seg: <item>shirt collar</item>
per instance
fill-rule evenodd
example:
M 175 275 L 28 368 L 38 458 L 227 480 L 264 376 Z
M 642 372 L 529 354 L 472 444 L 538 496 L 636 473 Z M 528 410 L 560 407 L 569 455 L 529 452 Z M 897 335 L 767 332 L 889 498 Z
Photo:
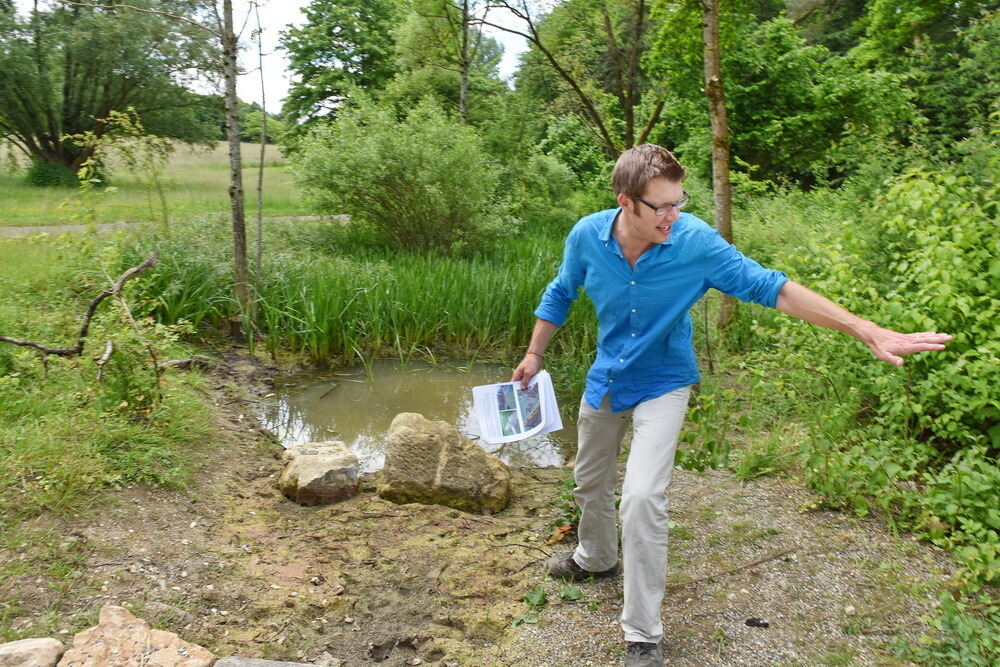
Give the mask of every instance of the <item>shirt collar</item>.
M 621 211 L 621 207 L 605 211 L 607 217 L 602 221 L 598 237 L 605 244 L 610 240 L 612 231 L 613 223 Z
M 598 236 L 599 239 L 606 247 L 612 239 L 612 231 L 614 223 L 622 209 L 620 207 L 615 209 L 610 209 L 605 212 L 606 217 L 601 223 Z M 674 228 L 669 238 L 663 244 L 656 244 L 657 247 L 672 246 L 679 226 L 686 214 L 682 212 L 674 224 Z M 617 241 L 615 244 L 617 248 Z

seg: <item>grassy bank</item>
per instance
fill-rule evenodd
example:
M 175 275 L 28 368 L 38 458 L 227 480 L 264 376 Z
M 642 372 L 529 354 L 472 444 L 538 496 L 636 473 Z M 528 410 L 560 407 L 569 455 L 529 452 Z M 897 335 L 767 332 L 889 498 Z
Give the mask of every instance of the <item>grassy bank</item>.
M 44 362 L 34 349 L 0 342 L 0 526 L 9 530 L 23 517 L 43 509 L 60 510 L 74 507 L 104 487 L 135 483 L 176 486 L 191 471 L 186 449 L 208 432 L 208 424 L 198 392 L 199 378 L 180 374 L 155 376 L 148 350 L 155 350 L 160 360 L 190 356 L 190 349 L 176 341 L 176 332 L 144 323 L 134 330 L 119 303 L 107 298 L 96 313 L 83 355 L 68 357 L 49 356 Z M 101 252 L 92 246 L 93 238 L 67 241 L 0 241 L 0 289 L 6 296 L 0 303 L 0 333 L 11 338 L 34 341 L 48 347 L 68 348 L 74 346 L 87 305 L 109 283 L 99 270 Z M 114 341 L 115 350 L 101 374 L 93 359 L 100 356 L 108 340 Z M 126 300 L 133 296 L 130 284 L 126 289 Z
M 212 212 L 225 212 L 230 208 L 227 190 L 229 182 L 227 144 L 220 142 L 210 149 L 195 148 L 180 144 L 176 146 L 162 177 L 170 220 L 183 219 Z M 69 224 L 79 209 L 79 194 L 76 188 L 34 187 L 25 182 L 23 168 L 0 170 L 0 226 L 28 226 Z M 98 222 L 133 222 L 159 219 L 160 212 L 157 195 L 145 189 L 137 176 L 112 164 L 108 174 L 109 185 L 113 188 L 95 200 Z M 265 153 L 264 186 L 264 216 L 291 216 L 307 214 L 285 165 L 285 160 L 274 145 L 268 145 Z M 244 143 L 241 147 L 243 159 L 243 178 L 248 216 L 256 214 L 257 166 L 259 162 L 259 145 Z

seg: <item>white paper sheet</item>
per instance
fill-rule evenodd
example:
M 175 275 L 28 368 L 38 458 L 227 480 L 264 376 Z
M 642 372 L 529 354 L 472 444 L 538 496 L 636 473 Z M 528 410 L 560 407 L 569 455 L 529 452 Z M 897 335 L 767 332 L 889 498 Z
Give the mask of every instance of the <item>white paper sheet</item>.
M 531 379 L 526 389 L 521 389 L 521 382 L 509 382 L 473 387 L 474 411 L 479 425 L 481 438 L 490 445 L 516 441 L 535 435 L 558 430 L 563 427 L 549 373 L 543 369 Z

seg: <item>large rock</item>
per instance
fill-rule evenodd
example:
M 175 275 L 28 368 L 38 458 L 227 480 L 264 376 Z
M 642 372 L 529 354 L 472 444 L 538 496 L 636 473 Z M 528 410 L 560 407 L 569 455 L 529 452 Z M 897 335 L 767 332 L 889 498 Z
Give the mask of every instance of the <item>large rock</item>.
M 0 667 L 55 667 L 66 648 L 60 641 L 50 638 L 36 638 L 34 639 L 25 639 L 3 644 L 0 644 Z
M 500 511 L 508 505 L 511 495 L 510 472 L 506 465 L 460 434 L 455 427 L 443 421 L 431 421 L 416 413 L 401 413 L 395 417 L 389 429 L 386 458 L 378 495 L 388 500 L 399 503 L 439 504 L 478 514 L 484 510 Z
M 346 499 L 355 495 L 358 488 L 358 457 L 341 442 L 331 441 L 320 443 L 309 443 L 290 447 L 282 454 L 285 466 L 280 479 L 281 490 L 288 498 L 302 505 L 323 505 Z
M 78 633 L 74 638 L 73 644 L 58 663 L 58 667 L 210 667 L 216 659 L 214 655 L 200 646 L 181 640 L 176 634 L 151 628 L 144 620 L 137 618 L 124 608 L 110 605 L 102 608 L 98 625 Z
M 216 662 L 214 667 L 312 667 L 318 663 L 306 663 L 279 661 L 232 656 L 223 658 Z

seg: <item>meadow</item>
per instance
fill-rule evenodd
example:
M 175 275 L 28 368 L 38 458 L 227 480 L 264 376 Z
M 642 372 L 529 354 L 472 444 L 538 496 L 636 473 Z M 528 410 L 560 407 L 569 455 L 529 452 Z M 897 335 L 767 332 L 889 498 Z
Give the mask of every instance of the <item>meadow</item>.
M 180 220 L 194 216 L 228 211 L 228 147 L 223 141 L 211 147 L 176 144 L 163 174 L 163 183 L 170 219 Z M 31 226 L 68 224 L 74 222 L 80 206 L 78 188 L 55 187 L 40 189 L 25 183 L 21 161 L 13 157 L 0 172 L 0 226 Z M 95 213 L 100 222 L 139 222 L 159 219 L 159 203 L 156 194 L 145 188 L 137 176 L 112 164 L 107 184 L 113 190 L 94 199 Z M 275 145 L 267 145 L 264 162 L 264 209 L 267 216 L 294 216 L 308 214 L 286 168 L 286 161 Z M 241 147 L 243 158 L 243 178 L 248 217 L 255 215 L 259 157 L 259 144 L 243 143 Z

